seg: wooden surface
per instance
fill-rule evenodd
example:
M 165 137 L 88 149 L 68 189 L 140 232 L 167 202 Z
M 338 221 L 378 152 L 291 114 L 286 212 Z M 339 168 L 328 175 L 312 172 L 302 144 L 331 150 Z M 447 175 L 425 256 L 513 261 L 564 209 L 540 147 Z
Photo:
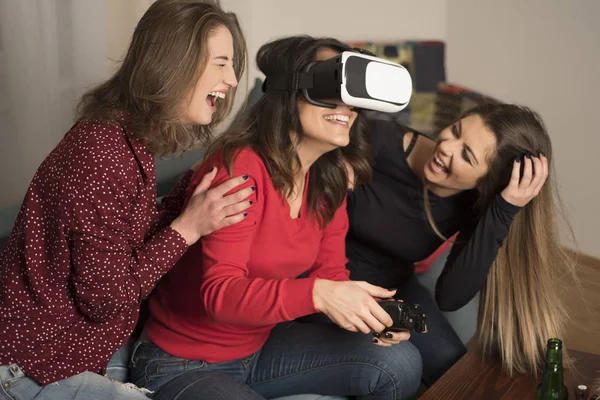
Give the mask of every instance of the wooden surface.
M 564 339 L 564 343 L 567 348 L 600 355 L 600 266 L 589 257 L 586 259 L 582 256 L 579 257 L 583 261 L 578 264 L 578 274 L 582 285 L 581 292 L 576 288 L 570 288 L 566 292 L 566 296 L 563 300 L 569 310 L 571 317 L 567 336 Z M 579 292 L 584 299 L 583 303 L 580 299 Z
M 535 391 L 539 382 L 535 378 L 527 376 L 516 376 L 511 378 L 501 373 L 501 369 L 498 363 L 484 363 L 476 352 L 470 350 L 452 368 L 419 398 L 419 400 L 483 399 L 490 400 L 500 399 L 507 400 L 517 400 L 535 399 Z M 570 399 L 575 399 L 574 390 L 577 385 L 584 384 L 592 389 L 594 379 L 600 377 L 600 356 L 573 350 L 568 350 L 570 355 L 576 360 L 577 373 L 565 370 L 565 384 L 569 390 Z

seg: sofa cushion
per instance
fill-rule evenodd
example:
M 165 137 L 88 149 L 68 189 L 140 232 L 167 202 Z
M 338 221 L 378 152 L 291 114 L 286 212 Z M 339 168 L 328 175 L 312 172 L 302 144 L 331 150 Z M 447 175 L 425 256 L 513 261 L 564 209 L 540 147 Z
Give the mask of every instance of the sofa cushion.
M 0 252 L 4 249 L 9 237 L 20 208 L 20 205 L 15 204 L 10 206 L 0 207 Z

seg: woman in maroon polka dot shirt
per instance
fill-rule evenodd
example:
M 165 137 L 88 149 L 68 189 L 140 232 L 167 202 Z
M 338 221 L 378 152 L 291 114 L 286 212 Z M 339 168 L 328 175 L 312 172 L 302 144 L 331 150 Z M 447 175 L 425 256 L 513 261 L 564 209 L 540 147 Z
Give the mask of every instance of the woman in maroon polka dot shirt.
M 224 12 L 217 3 L 179 0 L 157 0 L 148 10 L 136 27 L 129 50 L 119 70 L 107 81 L 84 95 L 79 105 L 77 121 L 38 169 L 28 189 L 7 246 L 0 256 L 0 398 L 91 398 L 145 398 L 143 394 L 103 377 L 109 359 L 129 338 L 137 322 L 141 302 L 150 294 L 156 283 L 200 237 L 222 227 L 241 221 L 245 217 L 250 187 L 224 196 L 246 181 L 243 176 L 235 177 L 208 191 L 217 170 L 206 174 L 186 208 L 178 215 L 181 206 L 177 192 L 185 189 L 191 174 L 184 176 L 172 194 L 157 209 L 154 157 L 186 151 L 206 141 L 215 125 L 222 121 L 230 111 L 238 78 L 243 71 L 246 57 L 245 41 L 235 14 Z

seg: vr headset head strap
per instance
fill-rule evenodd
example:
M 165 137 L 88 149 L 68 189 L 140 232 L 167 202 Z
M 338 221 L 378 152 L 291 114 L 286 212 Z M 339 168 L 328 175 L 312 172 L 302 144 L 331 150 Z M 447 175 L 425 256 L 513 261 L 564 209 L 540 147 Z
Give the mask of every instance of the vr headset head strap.
M 262 87 L 262 92 L 273 91 L 295 91 L 300 90 L 304 98 L 310 103 L 316 106 L 328 108 L 336 108 L 338 105 L 321 102 L 310 97 L 308 90 L 313 88 L 314 80 L 314 74 L 309 69 L 317 62 L 315 61 L 307 65 L 305 72 L 284 73 L 280 74 L 270 75 L 264 80 Z
M 313 86 L 313 72 L 294 72 L 292 73 L 282 73 L 268 76 L 265 80 L 262 86 L 263 92 L 272 91 L 293 91 L 305 89 L 311 89 Z

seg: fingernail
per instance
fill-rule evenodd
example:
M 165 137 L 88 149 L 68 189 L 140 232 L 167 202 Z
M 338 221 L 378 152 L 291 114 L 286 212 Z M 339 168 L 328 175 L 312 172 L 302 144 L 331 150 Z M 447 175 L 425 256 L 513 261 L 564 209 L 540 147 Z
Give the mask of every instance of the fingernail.
M 532 153 L 528 152 L 525 156 L 530 159 L 532 159 L 530 158 L 534 155 Z
M 385 337 L 391 339 L 393 337 L 391 333 L 385 333 Z
M 545 158 L 545 154 L 543 152 L 539 152 L 539 156 L 544 156 Z
M 380 336 L 380 334 L 376 332 L 372 334 L 374 335 L 373 336 L 377 337 L 378 339 Z
M 248 178 L 247 174 L 246 176 L 245 174 L 243 177 L 244 180 L 247 180 Z
M 389 288 L 386 290 L 393 291 L 397 291 L 397 288 Z
M 255 191 L 255 187 L 253 186 L 251 186 L 252 191 Z
M 254 203 L 250 200 L 249 203 L 251 205 Z
M 521 157 L 519 156 L 518 155 L 515 159 L 516 162 L 519 163 L 521 162 Z
M 378 339 L 374 338 L 372 339 L 373 343 L 378 343 L 379 342 Z
M 243 216 L 246 217 L 247 215 L 246 211 L 245 213 L 244 211 Z
M 209 172 L 213 172 L 215 168 L 214 165 L 210 170 Z

